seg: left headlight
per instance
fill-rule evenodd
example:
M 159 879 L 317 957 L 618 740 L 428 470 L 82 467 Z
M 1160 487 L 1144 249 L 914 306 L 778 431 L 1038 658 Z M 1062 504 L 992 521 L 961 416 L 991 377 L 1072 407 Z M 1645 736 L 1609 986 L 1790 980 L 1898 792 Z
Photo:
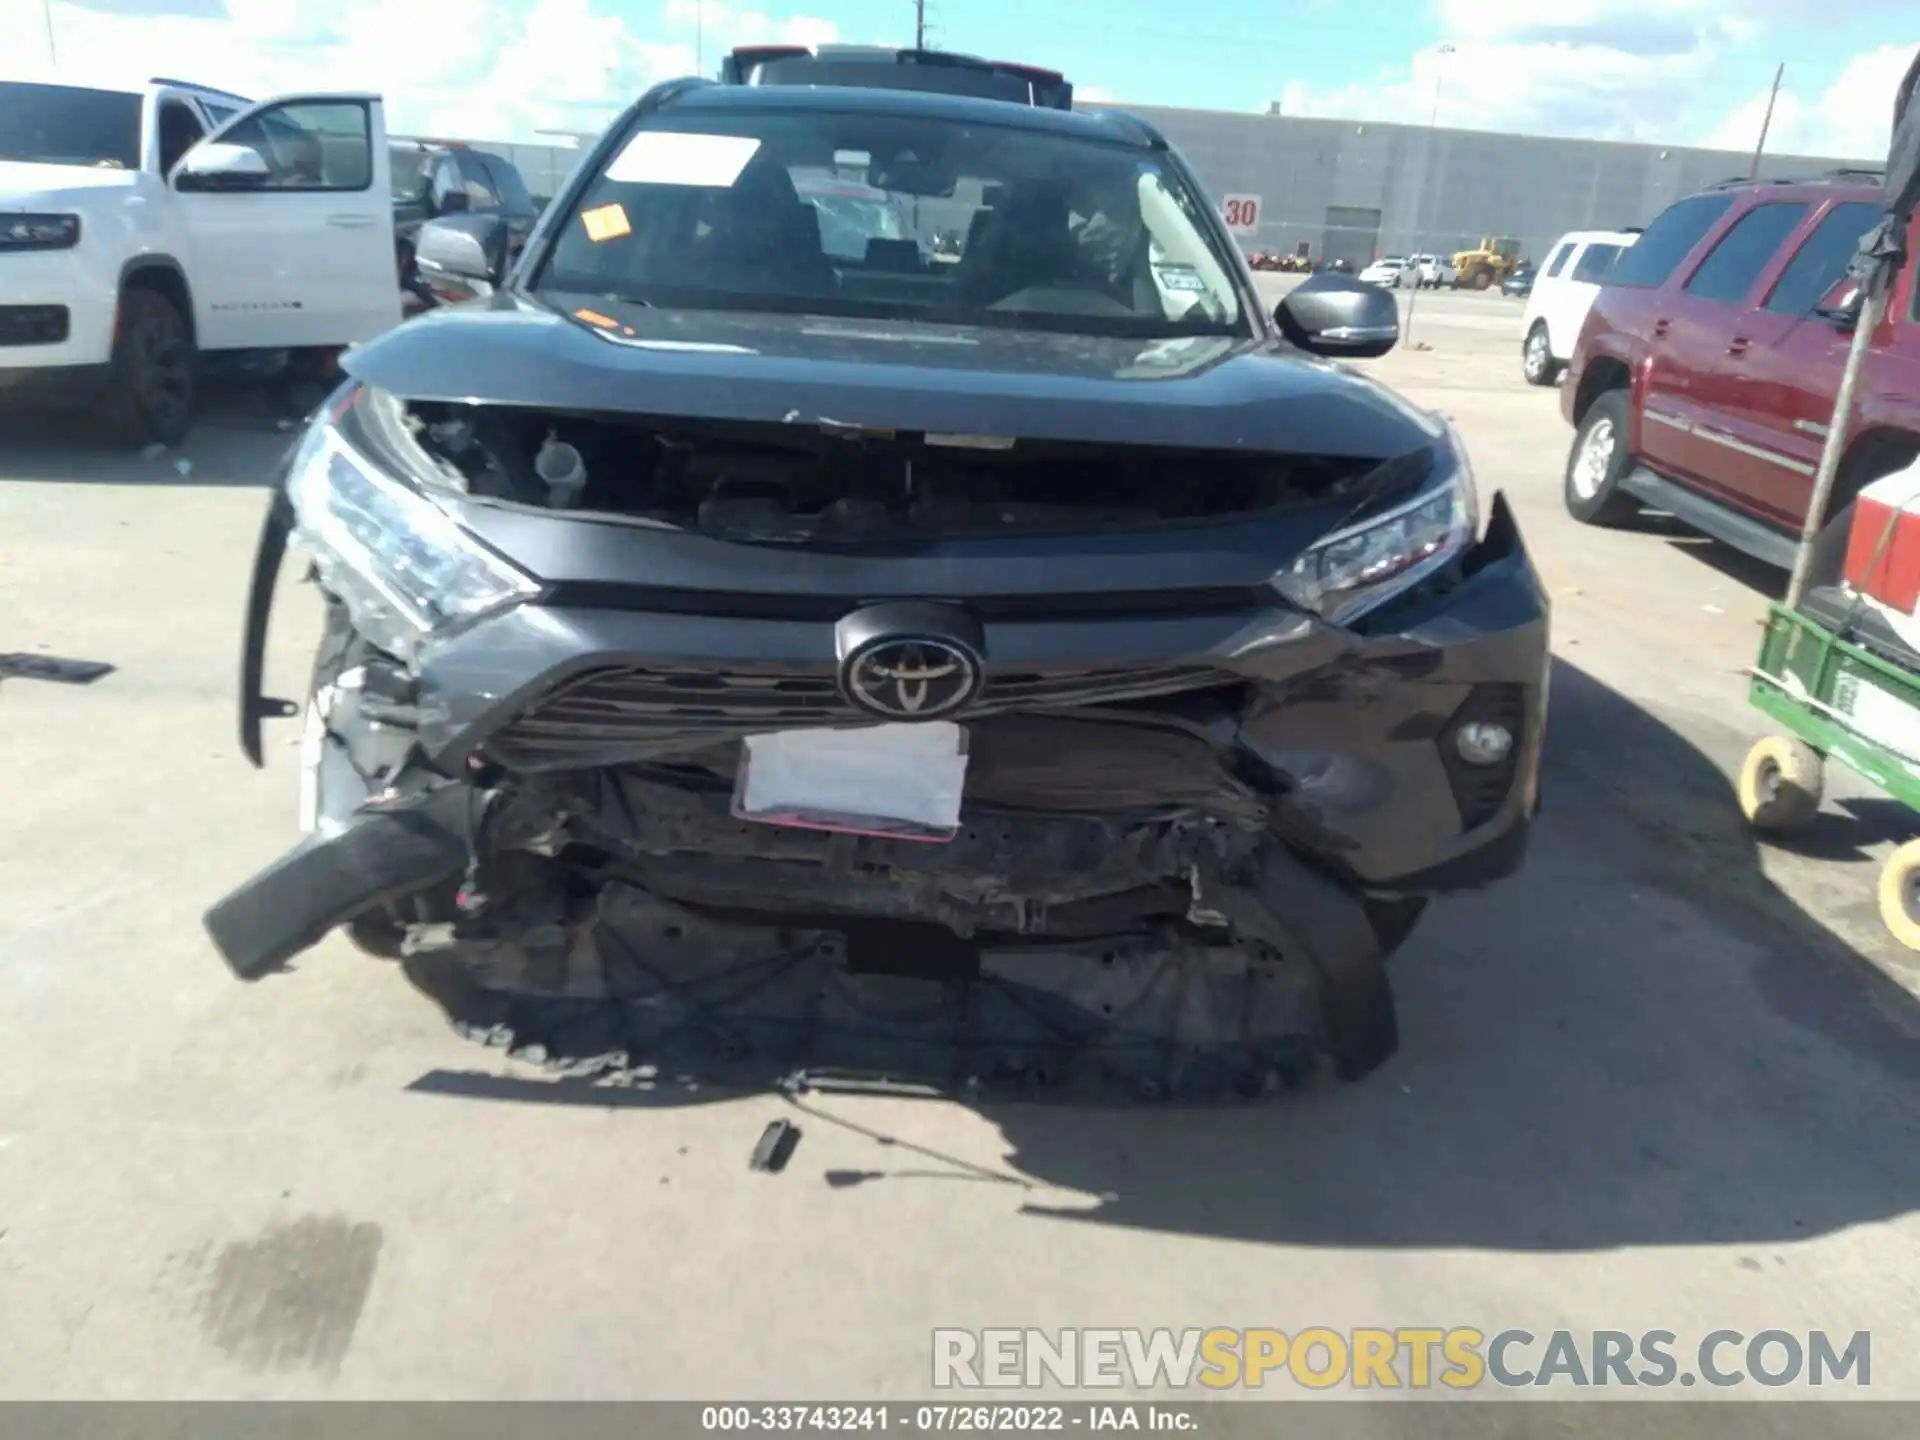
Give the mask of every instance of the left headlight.
M 1407 501 L 1320 539 L 1270 581 L 1290 601 L 1334 623 L 1350 623 L 1444 567 L 1474 544 L 1478 528 L 1478 489 L 1457 432 L 1448 423 L 1431 478 Z
M 481 544 L 420 490 L 389 474 L 342 436 L 331 418 L 324 413 L 313 421 L 291 461 L 285 488 L 296 517 L 295 540 L 311 555 L 325 585 L 344 602 L 357 629 L 372 643 L 410 664 L 435 634 L 538 595 L 540 585 Z
M 0 214 L 0 251 L 65 249 L 78 244 L 81 227 L 80 216 L 71 214 Z

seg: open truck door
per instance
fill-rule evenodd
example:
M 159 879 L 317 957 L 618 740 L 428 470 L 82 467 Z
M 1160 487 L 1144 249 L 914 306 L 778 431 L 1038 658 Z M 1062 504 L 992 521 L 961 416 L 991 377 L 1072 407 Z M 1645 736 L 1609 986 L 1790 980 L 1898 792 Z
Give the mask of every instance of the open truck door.
M 380 96 L 356 93 L 310 93 L 277 97 L 242 110 L 185 155 L 169 176 L 194 254 L 196 328 L 202 349 L 331 347 L 366 341 L 397 324 L 401 316 L 393 237 L 390 157 Z

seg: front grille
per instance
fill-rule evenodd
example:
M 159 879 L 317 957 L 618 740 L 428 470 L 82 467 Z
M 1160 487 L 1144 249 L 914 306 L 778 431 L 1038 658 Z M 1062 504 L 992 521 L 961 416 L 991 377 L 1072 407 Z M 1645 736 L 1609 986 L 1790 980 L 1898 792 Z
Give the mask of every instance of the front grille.
M 570 756 L 585 757 L 651 730 L 709 726 L 724 736 L 817 725 L 872 722 L 842 697 L 832 668 L 650 666 L 607 667 L 577 676 L 537 700 L 491 737 L 487 748 L 505 764 L 520 766 L 563 762 Z M 1236 683 L 1232 675 L 1201 666 L 1138 666 L 1035 670 L 990 670 L 982 696 L 960 718 L 1014 710 L 1051 710 L 1117 703 Z
M 68 308 L 62 305 L 0 305 L 0 346 L 25 346 L 59 344 L 69 337 L 70 323 Z

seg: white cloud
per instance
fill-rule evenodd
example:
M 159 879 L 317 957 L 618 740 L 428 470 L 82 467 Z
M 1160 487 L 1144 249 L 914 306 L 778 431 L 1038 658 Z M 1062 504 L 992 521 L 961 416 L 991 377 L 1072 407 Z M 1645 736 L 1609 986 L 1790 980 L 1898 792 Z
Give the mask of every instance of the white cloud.
M 698 41 L 693 0 L 664 0 L 645 33 L 588 0 L 226 0 L 216 14 L 110 12 L 68 0 L 51 0 L 61 79 L 127 80 L 172 73 L 260 97 L 296 89 L 362 89 L 386 96 L 390 130 L 500 140 L 529 140 L 541 129 L 593 129 L 656 80 L 713 68 L 718 55 L 731 45 L 774 41 L 815 44 L 838 38 L 833 22 L 808 15 L 777 15 L 709 0 L 699 7 Z M 0 52 L 0 75 L 47 74 L 41 0 L 0 0 L 0 32 L 27 41 Z
M 1888 148 L 1896 89 L 1914 58 L 1915 45 L 1886 45 L 1854 56 L 1827 88 L 1811 94 L 1791 84 L 1792 65 L 1777 101 L 1767 140 L 1769 150 L 1875 161 L 1884 157 Z M 1707 143 L 1730 148 L 1749 148 L 1759 136 L 1769 94 L 1762 89 L 1740 104 L 1710 133 Z
M 1558 0 L 1550 7 L 1489 6 L 1484 0 L 1434 0 L 1448 46 L 1432 45 L 1368 83 L 1325 88 L 1294 82 L 1282 92 L 1284 113 L 1423 124 L 1436 116 L 1441 126 L 1653 142 L 1711 144 L 1744 151 L 1756 140 L 1774 65 L 1750 58 L 1769 49 L 1748 43 L 1767 35 L 1786 45 L 1781 26 L 1809 23 L 1806 0 Z M 1767 142 L 1770 150 L 1851 158 L 1877 157 L 1885 151 L 1894 88 L 1920 40 L 1913 0 L 1821 0 L 1819 22 L 1824 26 L 1884 15 L 1892 36 L 1910 35 L 1909 43 L 1881 47 L 1854 57 L 1831 84 L 1814 95 L 1794 87 L 1792 61 Z M 1729 111 L 1701 100 L 1703 94 L 1725 95 L 1729 68 L 1751 66 L 1753 95 Z

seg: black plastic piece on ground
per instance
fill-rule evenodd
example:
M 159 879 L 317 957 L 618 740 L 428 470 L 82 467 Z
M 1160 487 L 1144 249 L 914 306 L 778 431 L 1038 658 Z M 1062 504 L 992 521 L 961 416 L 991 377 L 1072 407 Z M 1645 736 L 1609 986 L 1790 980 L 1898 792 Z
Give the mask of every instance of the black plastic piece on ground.
M 210 937 L 238 978 L 252 981 L 279 968 L 336 927 L 377 906 L 462 876 L 469 856 L 463 821 L 468 792 L 462 785 L 448 785 L 428 793 L 415 804 L 363 810 L 342 832 L 311 836 L 211 907 L 202 920 Z
M 770 1122 L 762 1133 L 750 1160 L 750 1169 L 764 1173 L 778 1173 L 784 1169 L 798 1143 L 801 1133 L 798 1127 L 788 1120 L 783 1119 Z
M 111 663 L 68 659 L 24 653 L 0 654 L 0 679 L 32 679 L 78 685 L 89 684 L 114 671 L 115 667 Z

